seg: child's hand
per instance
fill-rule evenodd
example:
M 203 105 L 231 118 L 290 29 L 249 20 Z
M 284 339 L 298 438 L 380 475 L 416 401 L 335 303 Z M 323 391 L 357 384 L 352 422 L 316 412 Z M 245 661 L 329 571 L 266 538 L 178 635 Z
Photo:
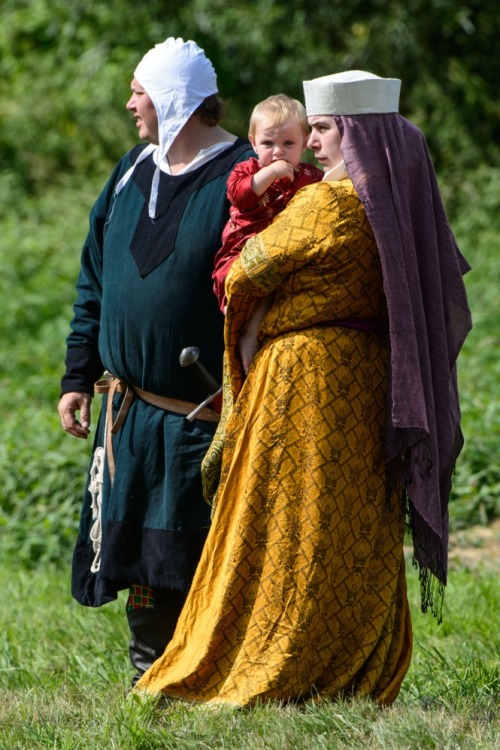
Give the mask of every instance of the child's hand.
M 276 180 L 284 179 L 293 182 L 295 175 L 295 171 L 292 164 L 283 159 L 278 159 L 263 167 L 257 172 L 252 177 L 251 187 L 254 193 L 259 196 L 263 195 L 272 183 Z
M 273 162 L 270 166 L 274 169 L 275 179 L 285 179 L 293 182 L 295 175 L 295 171 L 293 165 L 282 159 Z
M 238 347 L 245 375 L 247 375 L 252 359 L 260 347 L 258 341 L 256 333 L 249 331 L 245 331 L 240 337 L 238 341 Z

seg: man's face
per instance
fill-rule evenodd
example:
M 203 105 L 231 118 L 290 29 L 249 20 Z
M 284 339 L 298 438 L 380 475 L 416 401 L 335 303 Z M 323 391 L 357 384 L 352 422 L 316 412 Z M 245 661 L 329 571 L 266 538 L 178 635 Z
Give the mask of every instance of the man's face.
M 158 131 L 158 119 L 155 107 L 151 99 L 139 82 L 134 78 L 131 83 L 132 94 L 126 105 L 127 110 L 133 114 L 136 120 L 136 124 L 139 130 L 139 136 L 141 140 L 148 141 L 154 144 L 158 144 L 159 140 Z

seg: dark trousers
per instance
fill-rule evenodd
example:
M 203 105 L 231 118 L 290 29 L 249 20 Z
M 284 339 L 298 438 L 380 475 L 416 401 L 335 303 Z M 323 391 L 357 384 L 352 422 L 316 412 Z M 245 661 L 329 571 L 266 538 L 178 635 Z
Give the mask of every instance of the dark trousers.
M 170 589 L 154 589 L 154 607 L 144 607 L 127 611 L 127 617 L 131 635 L 131 639 L 129 643 L 129 653 L 131 662 L 136 671 L 131 683 L 135 684 L 142 675 L 164 651 L 174 632 L 178 618 L 187 596 L 187 591 L 181 591 Z

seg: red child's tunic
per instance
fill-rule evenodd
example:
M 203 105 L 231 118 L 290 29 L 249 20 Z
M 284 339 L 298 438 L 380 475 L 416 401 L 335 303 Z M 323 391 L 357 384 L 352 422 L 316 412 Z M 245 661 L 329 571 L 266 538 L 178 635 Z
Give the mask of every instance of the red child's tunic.
M 252 189 L 252 178 L 261 168 L 256 158 L 251 158 L 238 164 L 229 176 L 227 184 L 227 194 L 231 203 L 230 218 L 222 233 L 222 246 L 215 256 L 215 265 L 212 277 L 214 282 L 214 291 L 218 299 L 220 309 L 223 310 L 226 304 L 225 289 L 225 279 L 232 263 L 240 252 L 245 242 L 252 236 L 266 228 L 278 213 L 282 211 L 290 200 L 302 187 L 320 181 L 324 175 L 323 171 L 310 164 L 300 163 L 295 169 L 295 175 L 293 183 L 286 179 L 275 180 L 260 197 Z

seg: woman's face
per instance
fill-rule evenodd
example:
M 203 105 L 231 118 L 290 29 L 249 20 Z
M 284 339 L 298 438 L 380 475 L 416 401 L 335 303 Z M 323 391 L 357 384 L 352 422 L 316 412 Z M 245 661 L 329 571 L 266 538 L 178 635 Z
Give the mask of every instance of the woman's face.
M 158 133 L 158 120 L 156 110 L 151 99 L 139 82 L 134 78 L 131 84 L 132 95 L 126 104 L 127 110 L 133 113 L 136 120 L 136 124 L 139 129 L 139 137 L 143 140 L 148 141 L 154 144 L 158 144 L 159 140 Z
M 333 116 L 321 115 L 308 117 L 308 119 L 311 130 L 307 143 L 308 148 L 312 149 L 318 162 L 324 166 L 326 171 L 336 166 L 342 159 L 342 155 L 340 150 L 341 136 Z

